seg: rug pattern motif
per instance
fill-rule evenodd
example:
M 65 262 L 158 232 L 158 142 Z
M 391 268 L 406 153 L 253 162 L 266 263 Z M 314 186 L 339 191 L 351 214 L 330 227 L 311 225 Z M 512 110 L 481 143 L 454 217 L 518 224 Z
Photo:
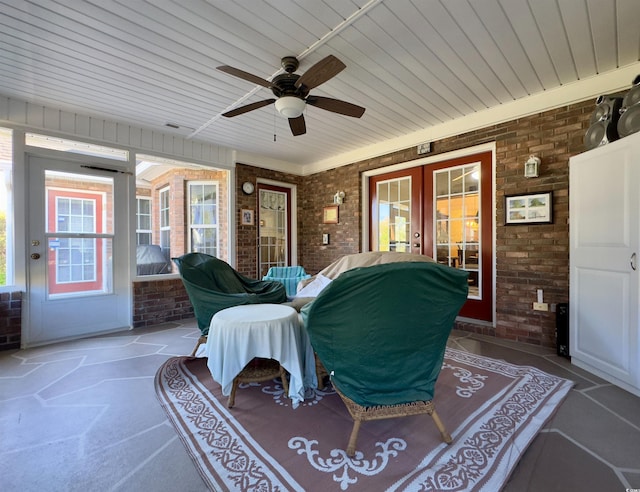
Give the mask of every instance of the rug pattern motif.
M 189 431 L 200 437 L 201 442 L 194 440 L 185 443 L 206 482 L 212 490 L 216 490 L 217 484 L 208 479 L 203 471 L 208 468 L 206 462 L 197 453 L 209 454 L 210 458 L 214 459 L 225 472 L 224 476 L 219 475 L 218 479 L 237 490 L 273 491 L 274 492 L 288 490 L 287 486 L 272 476 L 259 458 L 249 451 L 247 447 L 225 421 L 218 412 L 209 411 L 215 401 L 214 397 L 205 403 L 201 392 L 194 391 L 194 382 L 183 371 L 177 359 L 171 359 L 165 367 L 166 387 L 181 408 L 189 423 Z M 198 450 L 194 453 L 191 449 L 191 445 Z
M 457 363 L 513 378 L 513 383 L 483 409 L 481 418 L 470 418 L 452 434 L 455 441 L 450 445 L 440 444 L 428 453 L 415 469 L 388 490 L 446 491 L 463 490 L 499 490 L 521 454 L 510 451 L 514 447 L 525 449 L 542 425 L 527 425 L 533 417 L 543 423 L 556 405 L 544 411 L 548 401 L 559 403 L 570 389 L 572 382 L 545 373 L 534 368 L 518 366 L 452 349 L 447 349 L 442 371 L 449 371 L 460 383 L 455 394 L 460 398 L 469 398 L 483 387 L 488 376 L 474 373 L 470 370 L 453 364 Z M 163 379 L 157 382 L 169 400 L 182 409 L 183 423 L 173 419 L 174 425 L 189 427 L 184 430 L 194 438 L 181 437 L 204 478 L 209 473 L 215 477 L 207 483 L 213 490 L 222 483 L 231 490 L 304 490 L 285 470 L 274 463 L 267 452 L 255 442 L 249 443 L 226 408 L 203 388 L 193 389 L 199 382 L 187 371 L 183 371 L 177 359 L 170 359 L 164 367 Z M 288 447 L 301 455 L 306 455 L 309 465 L 320 472 L 331 473 L 334 481 L 343 491 L 358 483 L 358 476 L 373 476 L 382 472 L 392 458 L 396 458 L 406 449 L 407 443 L 396 436 L 375 444 L 378 449 L 372 457 L 366 457 L 359 451 L 350 459 L 342 449 L 333 449 L 328 456 L 322 456 L 315 447 L 319 442 L 299 435 L 289 438 Z M 283 405 L 281 385 L 265 386 L 262 391 L 273 396 L 274 404 Z M 333 391 L 316 391 L 303 405 L 313 405 Z M 507 463 L 499 474 L 493 469 L 496 459 Z M 214 467 L 202 456 L 208 456 Z

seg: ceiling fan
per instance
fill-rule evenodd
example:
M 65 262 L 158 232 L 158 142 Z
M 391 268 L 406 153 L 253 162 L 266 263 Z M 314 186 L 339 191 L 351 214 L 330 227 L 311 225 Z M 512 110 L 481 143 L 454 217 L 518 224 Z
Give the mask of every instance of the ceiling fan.
M 222 114 L 226 117 L 234 117 L 265 106 L 274 103 L 279 113 L 288 118 L 290 128 L 294 136 L 306 134 L 306 127 L 303 112 L 307 104 L 332 112 L 348 116 L 359 118 L 364 114 L 365 108 L 356 105 L 345 101 L 326 97 L 310 95 L 309 91 L 332 78 L 344 69 L 346 65 L 333 55 L 329 55 L 314 65 L 302 75 L 294 73 L 300 64 L 295 56 L 288 56 L 281 58 L 281 64 L 286 73 L 278 75 L 271 81 L 267 80 L 231 66 L 219 66 L 217 69 L 234 76 L 270 89 L 276 97 L 242 106 Z

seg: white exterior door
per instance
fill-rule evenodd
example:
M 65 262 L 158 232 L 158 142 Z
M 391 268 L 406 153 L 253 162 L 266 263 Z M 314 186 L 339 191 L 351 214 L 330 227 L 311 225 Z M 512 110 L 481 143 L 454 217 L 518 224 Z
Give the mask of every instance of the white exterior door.
M 87 169 L 80 162 L 29 156 L 28 163 L 29 194 L 27 323 L 23 331 L 22 343 L 25 347 L 123 329 L 131 328 L 131 308 L 130 256 L 128 250 L 129 221 L 128 176 L 123 173 Z
M 631 140 L 624 139 L 572 158 L 570 162 L 570 286 L 570 353 L 573 363 L 624 387 L 638 387 L 638 360 L 640 349 L 638 334 L 639 292 L 638 288 L 640 204 L 638 185 L 640 181 L 640 167 L 639 146 L 630 146 Z

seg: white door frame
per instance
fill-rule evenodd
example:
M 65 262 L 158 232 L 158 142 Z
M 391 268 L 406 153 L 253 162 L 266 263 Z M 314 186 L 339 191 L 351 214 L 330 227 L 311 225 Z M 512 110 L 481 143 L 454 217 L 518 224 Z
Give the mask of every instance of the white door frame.
M 22 346 L 27 347 L 69 339 L 132 328 L 132 298 L 130 241 L 132 222 L 130 215 L 130 189 L 134 184 L 133 175 L 123 168 L 122 163 L 111 160 L 46 150 L 34 152 L 29 151 L 25 156 L 26 200 L 26 213 L 27 225 L 25 237 L 26 267 L 26 292 L 22 333 Z M 36 223 L 33 214 L 44 214 L 44 193 L 39 196 L 29 196 L 33 193 L 41 193 L 44 189 L 30 190 L 34 171 L 50 167 L 62 169 L 73 173 L 114 178 L 114 215 L 113 294 L 97 296 L 93 298 L 80 297 L 75 300 L 64 300 L 65 308 L 74 313 L 70 325 L 77 321 L 79 328 L 74 329 L 61 325 L 57 334 L 44 334 L 43 319 L 42 314 L 34 315 L 54 304 L 34 304 L 34 297 L 41 303 L 45 276 L 41 274 L 41 269 L 31 270 L 35 260 L 30 259 L 31 252 L 36 252 L 31 242 L 37 233 L 31 229 Z M 42 242 L 39 252 L 42 257 L 40 261 L 46 261 L 44 236 L 36 239 Z M 97 307 L 109 313 L 107 320 L 104 316 L 95 316 Z M 82 165 L 106 169 L 102 170 L 83 168 Z M 47 318 L 47 323 L 54 321 Z

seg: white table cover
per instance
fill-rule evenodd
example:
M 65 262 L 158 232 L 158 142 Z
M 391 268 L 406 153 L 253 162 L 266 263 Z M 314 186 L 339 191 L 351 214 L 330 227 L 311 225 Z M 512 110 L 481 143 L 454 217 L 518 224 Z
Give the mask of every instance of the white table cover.
M 251 304 L 228 308 L 220 311 L 213 316 L 210 326 L 205 352 L 208 358 L 207 365 L 214 379 L 221 385 L 223 395 L 228 396 L 231 392 L 233 380 L 250 361 L 256 357 L 276 359 L 290 375 L 289 394 L 294 409 L 305 397 L 305 388 L 317 388 L 314 353 L 307 334 L 295 309 L 289 306 L 277 304 Z

